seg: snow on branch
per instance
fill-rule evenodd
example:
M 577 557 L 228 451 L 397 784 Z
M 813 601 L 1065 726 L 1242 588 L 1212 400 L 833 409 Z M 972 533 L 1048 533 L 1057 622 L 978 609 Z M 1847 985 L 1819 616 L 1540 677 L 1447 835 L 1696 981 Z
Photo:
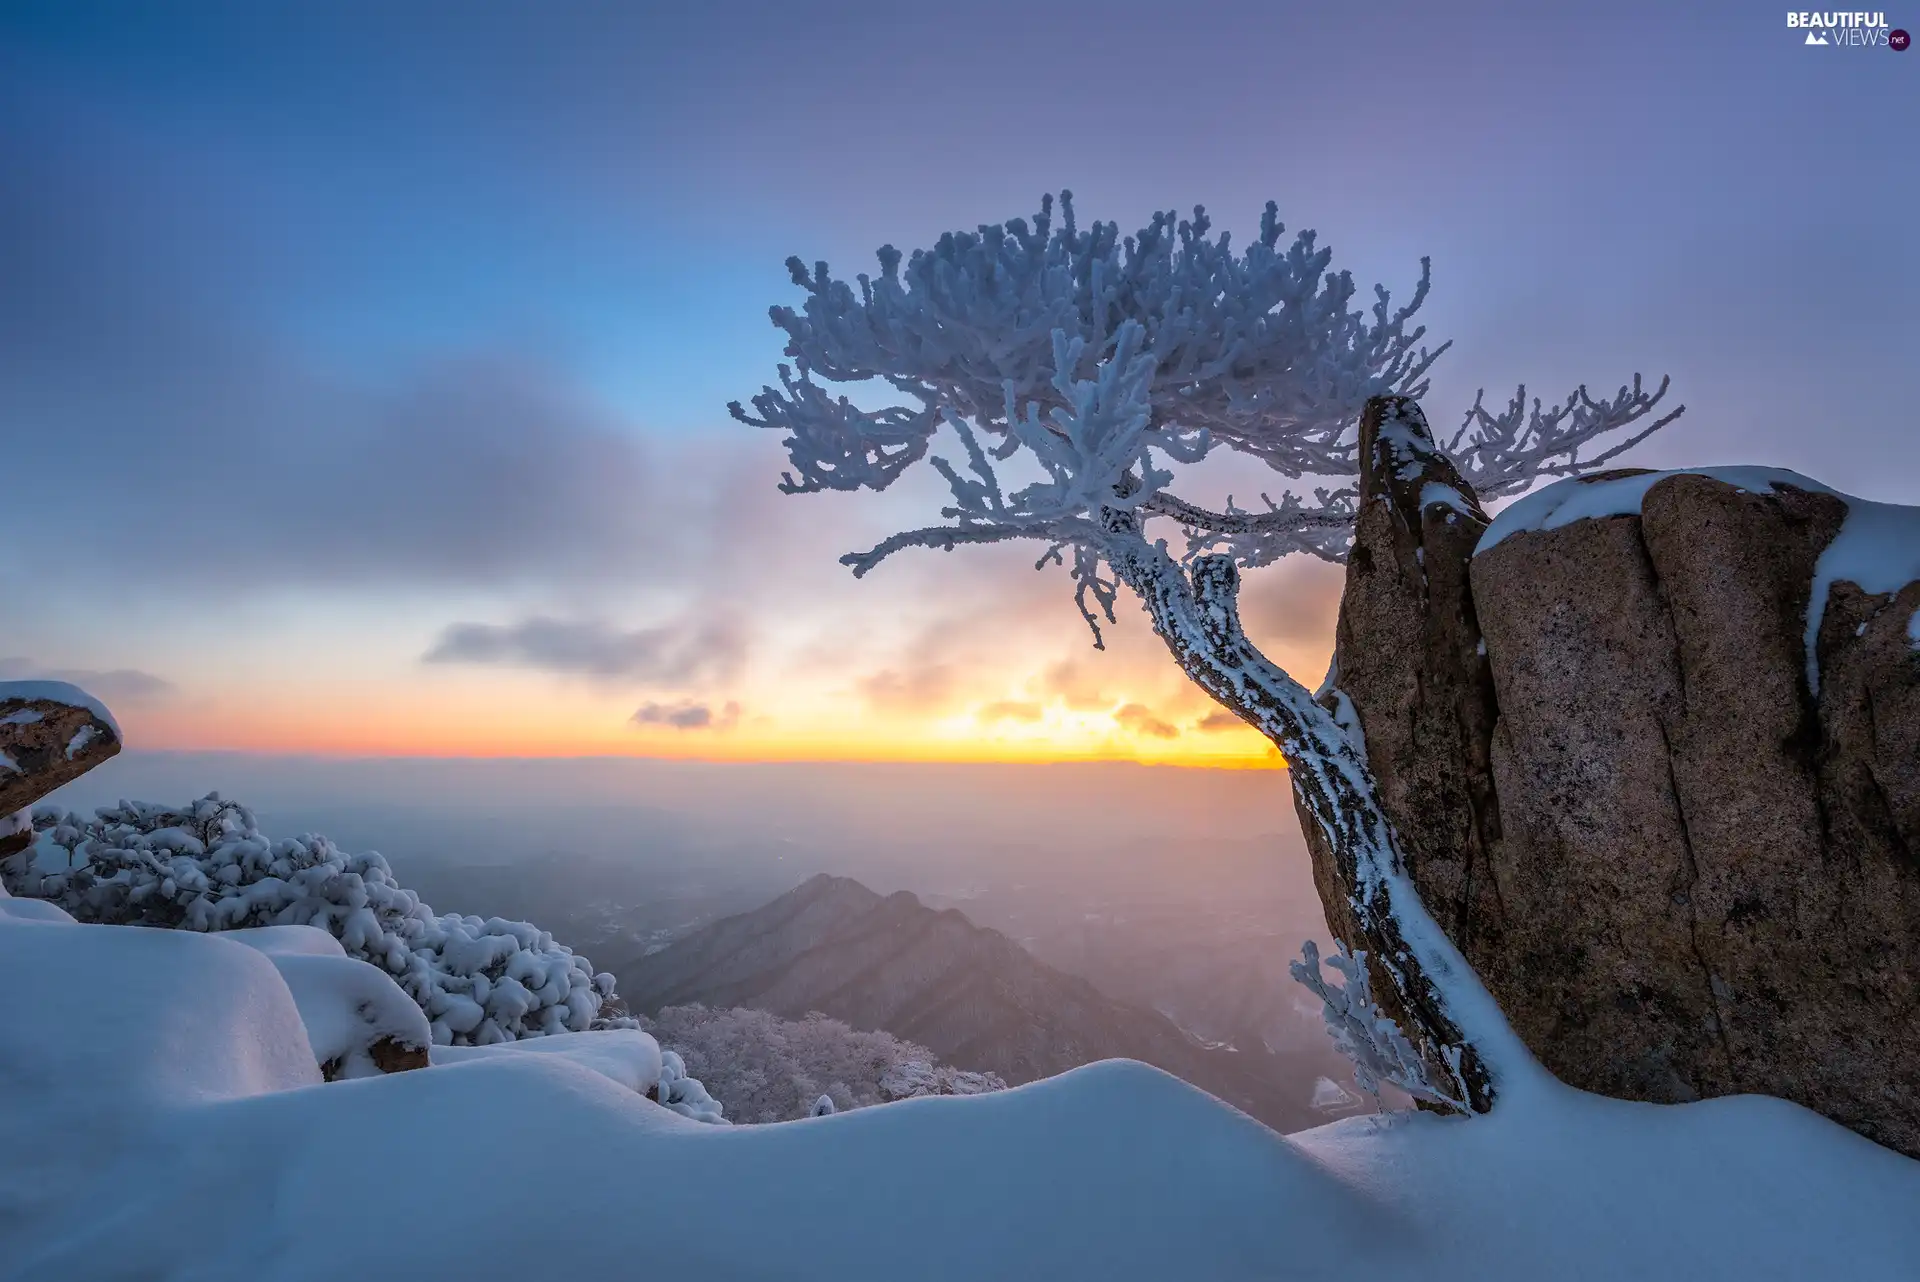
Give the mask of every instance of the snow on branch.
M 1137 323 L 1161 373 L 1149 396 L 1153 423 L 1164 430 L 1209 429 L 1217 441 L 1261 458 L 1284 475 L 1323 474 L 1352 450 L 1340 437 L 1368 396 L 1393 391 L 1421 395 L 1426 371 L 1440 353 L 1419 346 L 1425 328 L 1408 326 L 1430 287 L 1426 262 L 1411 301 L 1397 309 L 1379 286 L 1370 312 L 1351 307 L 1356 291 L 1349 273 L 1329 271 L 1331 253 L 1307 230 L 1283 248 L 1276 205 L 1266 205 L 1258 237 L 1240 254 L 1198 206 L 1191 221 L 1163 211 L 1133 236 L 1121 237 L 1116 223 L 1076 224 L 1071 193 L 1062 192 L 1058 227 L 1049 195 L 1030 227 L 1024 218 L 948 235 L 906 259 L 890 245 L 879 250 L 880 277 L 857 276 L 858 292 L 819 262 L 810 274 L 797 257 L 787 262 L 793 281 L 808 294 L 801 308 L 770 308 L 800 374 L 753 398 L 757 419 L 733 403 L 736 419 L 789 432 L 788 446 L 802 472 L 838 473 L 852 431 L 880 446 L 879 427 L 828 399 L 811 380 L 885 381 L 920 407 L 896 407 L 880 424 L 890 431 L 931 429 L 933 405 L 997 435 L 1008 434 L 1011 403 L 1057 404 L 1063 382 L 1114 356 L 1126 323 Z M 898 472 L 881 466 L 847 468 L 842 480 L 883 489 Z M 1058 333 L 1072 344 L 1073 364 L 1060 366 Z
M 1636 373 L 1631 386 L 1622 386 L 1610 401 L 1594 401 L 1583 384 L 1562 403 L 1547 411 L 1537 396 L 1528 408 L 1525 385 L 1520 386 L 1504 412 L 1495 416 L 1484 409 L 1482 390 L 1446 449 L 1462 475 L 1483 500 L 1520 493 L 1540 478 L 1569 476 L 1594 471 L 1681 416 L 1685 406 L 1678 407 L 1587 458 L 1580 459 L 1580 451 L 1602 437 L 1610 437 L 1646 419 L 1666 396 L 1670 380 L 1663 378 L 1658 388 L 1648 394 Z
M 1337 1048 L 1354 1064 L 1356 1083 L 1377 1100 L 1382 1082 L 1399 1088 L 1415 1099 L 1463 1113 L 1470 1112 L 1464 1088 L 1457 1085 L 1451 1090 L 1434 1083 L 1424 1061 L 1401 1030 L 1373 1001 L 1364 950 L 1350 954 L 1336 942 L 1336 953 L 1325 964 L 1345 980 L 1344 985 L 1329 982 L 1322 972 L 1318 946 L 1310 939 L 1303 944 L 1302 959 L 1290 963 L 1290 975 L 1322 1000 L 1324 1022 Z
M 1038 564 L 1067 564 L 1079 607 L 1099 642 L 1099 620 L 1111 620 L 1117 580 L 1104 572 L 1155 516 L 1178 522 L 1187 540 L 1186 561 L 1220 552 L 1251 568 L 1295 552 L 1344 561 L 1358 507 L 1358 416 L 1372 396 L 1424 396 L 1429 369 L 1448 346 L 1424 347 L 1425 329 L 1412 323 L 1430 288 L 1428 260 L 1403 306 L 1377 285 L 1371 307 L 1358 306 L 1351 274 L 1331 270 L 1331 252 L 1308 230 L 1284 244 L 1275 204 L 1266 205 L 1256 237 L 1241 251 L 1197 206 L 1189 220 L 1164 211 L 1130 237 L 1109 222 L 1078 226 L 1070 193 L 1060 194 L 1058 223 L 1050 195 L 1036 216 L 943 235 L 930 250 L 879 250 L 879 275 L 837 280 L 826 263 L 787 262 L 802 305 L 769 309 L 787 344 L 778 384 L 729 409 L 740 422 L 781 432 L 793 469 L 781 477 L 786 493 L 886 488 L 925 457 L 952 493 L 937 523 L 902 531 L 842 560 L 861 576 L 896 551 L 1037 539 L 1048 545 Z M 1650 417 L 1668 385 L 1646 394 L 1637 378 L 1611 401 L 1594 401 L 1582 387 L 1561 406 L 1528 410 L 1523 387 L 1506 414 L 1489 414 L 1477 400 L 1453 446 L 1463 476 L 1488 499 L 1603 464 L 1678 416 Z M 1262 496 L 1266 511 L 1212 510 L 1172 494 L 1176 465 L 1198 464 L 1219 445 L 1256 458 L 1286 479 L 1327 483 L 1309 492 Z M 864 410 L 826 384 L 865 383 L 896 404 Z M 996 468 L 1017 457 L 1039 480 L 1008 492 Z M 960 463 L 930 453 L 933 437 L 950 428 L 965 451 Z

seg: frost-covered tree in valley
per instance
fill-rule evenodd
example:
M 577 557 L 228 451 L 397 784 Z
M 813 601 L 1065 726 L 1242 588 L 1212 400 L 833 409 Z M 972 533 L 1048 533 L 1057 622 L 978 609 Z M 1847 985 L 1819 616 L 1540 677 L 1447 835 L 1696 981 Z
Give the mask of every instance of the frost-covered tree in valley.
M 993 1074 L 960 1070 L 937 1062 L 931 1051 L 878 1030 L 861 1031 L 817 1012 L 799 1020 L 786 1020 L 764 1011 L 741 1008 L 714 1009 L 694 1004 L 668 1007 L 640 1021 L 642 1028 L 684 1055 L 684 1072 L 694 1074 L 726 1100 L 729 1120 L 746 1123 L 781 1122 L 928 1095 L 971 1095 L 1005 1089 L 1005 1081 Z
M 780 432 L 792 464 L 783 492 L 884 489 L 924 459 L 951 491 L 937 519 L 842 558 L 860 576 L 901 550 L 1034 540 L 1040 565 L 1064 565 L 1097 648 L 1123 588 L 1138 598 L 1177 662 L 1198 685 L 1268 738 L 1286 758 L 1299 806 L 1320 829 L 1344 876 L 1366 939 L 1390 976 L 1424 1059 L 1478 1109 L 1490 1104 L 1499 1074 L 1493 1042 L 1516 1047 L 1497 1010 L 1414 894 L 1356 736 L 1301 683 L 1260 652 L 1241 629 L 1236 605 L 1241 572 L 1295 553 L 1342 560 L 1360 503 L 1360 417 L 1372 402 L 1376 440 L 1414 460 L 1437 449 L 1416 404 L 1445 345 L 1428 349 L 1412 319 L 1428 293 L 1427 261 L 1410 300 L 1397 309 L 1379 286 L 1370 309 L 1355 306 L 1355 285 L 1307 231 L 1284 243 L 1275 205 L 1268 204 L 1253 242 L 1237 251 L 1198 208 L 1190 221 L 1165 212 L 1128 238 L 1113 223 L 1076 224 L 1070 194 L 1062 193 L 1057 223 L 1051 197 L 1035 218 L 945 235 L 909 257 L 883 246 L 878 277 L 833 278 L 826 263 L 787 262 L 804 304 L 770 311 L 788 341 L 778 383 L 731 410 L 743 423 Z M 1594 398 L 1583 387 L 1550 408 L 1520 392 L 1500 414 L 1476 401 L 1446 448 L 1466 487 L 1489 499 L 1602 465 L 1676 416 L 1655 414 L 1668 386 L 1646 391 L 1638 377 L 1612 397 Z M 1206 506 L 1179 493 L 1177 472 L 1224 448 L 1265 464 L 1283 483 L 1261 510 Z M 891 404 L 856 404 L 829 384 L 875 387 Z M 1024 467 L 1026 484 L 1002 478 L 1004 464 Z M 944 431 L 958 453 L 930 453 Z M 1154 522 L 1185 539 L 1174 552 Z

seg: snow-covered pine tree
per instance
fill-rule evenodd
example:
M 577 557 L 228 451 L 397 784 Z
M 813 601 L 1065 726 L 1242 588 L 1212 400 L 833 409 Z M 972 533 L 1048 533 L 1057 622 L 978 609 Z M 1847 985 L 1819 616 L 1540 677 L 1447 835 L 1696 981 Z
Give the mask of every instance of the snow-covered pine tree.
M 1062 192 L 1057 225 L 1051 196 L 1035 218 L 947 234 L 909 257 L 883 246 L 878 277 L 833 278 L 826 263 L 787 262 L 804 304 L 770 309 L 787 342 L 778 382 L 731 412 L 746 424 L 781 432 L 793 467 L 779 486 L 786 493 L 885 488 L 925 458 L 952 491 L 937 523 L 903 531 L 842 560 L 859 576 L 900 550 L 1036 539 L 1045 548 L 1037 565 L 1064 564 L 1097 648 L 1123 586 L 1138 597 L 1176 661 L 1199 686 L 1267 737 L 1285 757 L 1299 806 L 1319 828 L 1344 874 L 1367 949 L 1390 979 L 1430 1075 L 1481 1111 L 1492 1103 L 1503 1056 L 1524 1054 L 1476 977 L 1417 899 L 1354 731 L 1246 638 L 1236 610 L 1240 573 L 1297 552 L 1341 561 L 1360 502 L 1360 416 L 1372 401 L 1373 445 L 1417 456 L 1437 450 L 1416 403 L 1445 345 L 1424 348 L 1425 328 L 1409 325 L 1430 288 L 1427 260 L 1411 299 L 1397 310 L 1378 285 L 1370 311 L 1354 307 L 1355 285 L 1308 230 L 1284 245 L 1276 205 L 1268 203 L 1253 243 L 1236 252 L 1198 207 L 1189 221 L 1165 212 L 1128 238 L 1112 222 L 1077 226 L 1070 194 Z M 1446 450 L 1464 483 L 1484 499 L 1517 494 L 1536 481 L 1596 469 L 1680 414 L 1655 415 L 1668 383 L 1648 392 L 1637 375 L 1612 398 L 1593 399 L 1584 386 L 1550 408 L 1520 392 L 1496 415 L 1477 398 Z M 1176 471 L 1223 447 L 1258 460 L 1290 484 L 1261 511 L 1207 508 L 1175 492 Z M 874 385 L 895 403 L 862 409 L 828 384 Z M 1008 492 L 997 467 L 1019 455 L 1035 480 Z M 1148 528 L 1157 519 L 1180 528 L 1186 547 L 1178 558 Z M 928 452 L 944 428 L 959 446 L 958 462 Z M 1342 705 L 1332 675 L 1321 694 Z

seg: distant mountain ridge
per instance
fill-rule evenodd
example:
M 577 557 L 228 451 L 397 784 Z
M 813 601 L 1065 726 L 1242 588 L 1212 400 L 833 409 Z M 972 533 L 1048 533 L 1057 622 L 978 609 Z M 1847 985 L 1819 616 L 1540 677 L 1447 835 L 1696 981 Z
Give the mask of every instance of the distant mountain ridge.
M 663 949 L 614 968 L 619 990 L 632 1010 L 651 1014 L 668 1005 L 745 1006 L 796 1019 L 816 1010 L 860 1029 L 879 1029 L 927 1047 L 958 1068 L 995 1072 L 1016 1086 L 1103 1058 L 1135 1058 L 1175 1074 L 1280 1130 L 1302 1129 L 1327 1120 L 1311 1103 L 1325 1056 L 1207 1047 L 1155 1010 L 1111 1000 L 1087 981 L 1044 964 L 997 930 L 977 926 L 956 909 L 934 910 L 905 890 L 885 897 L 852 879 L 821 874 L 760 908 L 705 925 Z

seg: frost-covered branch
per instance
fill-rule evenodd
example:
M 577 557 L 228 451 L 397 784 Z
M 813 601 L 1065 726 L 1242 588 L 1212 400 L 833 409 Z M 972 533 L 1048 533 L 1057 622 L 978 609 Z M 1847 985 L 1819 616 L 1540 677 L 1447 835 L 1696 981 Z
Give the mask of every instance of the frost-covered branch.
M 1637 373 L 1630 387 L 1623 385 L 1611 400 L 1594 401 L 1583 384 L 1561 404 L 1546 410 L 1537 396 L 1528 408 L 1525 385 L 1520 386 L 1504 412 L 1492 415 L 1484 407 L 1482 390 L 1446 449 L 1462 476 L 1483 500 L 1516 494 L 1543 478 L 1555 478 L 1594 471 L 1681 416 L 1685 407 L 1678 407 L 1582 460 L 1579 453 L 1603 437 L 1611 437 L 1650 416 L 1669 390 L 1666 377 L 1652 393 L 1646 392 Z
M 1323 974 L 1317 945 L 1310 939 L 1303 944 L 1302 959 L 1290 962 L 1290 974 L 1322 1000 L 1324 1021 L 1335 1046 L 1353 1063 L 1356 1082 L 1378 1102 L 1381 1083 L 1395 1086 L 1417 1100 L 1462 1113 L 1470 1112 L 1463 1083 L 1442 1086 L 1433 1081 L 1426 1064 L 1397 1024 L 1373 1003 L 1365 951 L 1350 954 L 1336 943 L 1336 953 L 1325 962 L 1346 983 L 1330 983 Z
M 783 392 L 768 388 L 751 399 L 761 418 L 748 415 L 737 401 L 728 406 L 735 418 L 752 426 L 787 431 L 786 446 L 801 480 L 783 472 L 780 488 L 784 493 L 804 493 L 828 490 L 883 489 L 923 455 L 940 418 L 937 406 L 929 403 L 917 410 L 895 406 L 874 412 L 859 411 L 844 396 L 836 399 L 808 379 L 795 380 L 789 365 L 778 366 Z
M 808 295 L 799 310 L 776 306 L 769 312 L 799 373 L 753 398 L 757 418 L 732 405 L 741 421 L 785 431 L 805 488 L 885 487 L 935 424 L 934 405 L 1000 437 L 1010 433 L 1009 404 L 1059 405 L 1059 384 L 1113 357 L 1128 321 L 1143 327 L 1141 346 L 1158 364 L 1150 411 L 1155 430 L 1211 431 L 1213 438 L 1289 476 L 1339 474 L 1352 445 L 1341 437 L 1368 396 L 1393 391 L 1421 395 L 1426 371 L 1441 352 L 1419 346 L 1425 329 L 1409 325 L 1430 287 L 1426 262 L 1411 300 L 1397 309 L 1379 286 L 1370 310 L 1356 309 L 1351 275 L 1329 270 L 1331 255 L 1308 230 L 1283 247 L 1276 205 L 1268 203 L 1256 239 L 1239 253 L 1199 207 L 1189 221 L 1165 211 L 1134 235 L 1122 238 L 1115 223 L 1077 227 L 1070 193 L 1062 193 L 1057 227 L 1050 195 L 1037 216 L 950 234 L 906 259 L 890 245 L 879 250 L 880 276 L 836 281 L 825 263 L 787 262 L 792 279 Z M 873 418 L 827 396 L 813 381 L 882 381 L 914 402 Z M 1075 363 L 1060 367 L 1056 334 L 1070 343 Z M 886 429 L 866 450 L 860 437 L 874 422 Z
M 1229 495 L 1226 510 L 1216 513 L 1166 493 L 1157 494 L 1141 506 L 1148 512 L 1179 520 L 1188 543 L 1187 560 L 1211 553 L 1226 552 L 1246 567 L 1266 565 L 1298 551 L 1335 563 L 1343 561 L 1350 545 L 1357 498 L 1355 486 L 1333 490 L 1321 487 L 1314 492 L 1317 506 L 1310 506 L 1297 494 L 1287 491 L 1278 502 L 1262 492 L 1268 510 L 1256 513 L 1237 506 Z
M 826 263 L 787 262 L 803 304 L 769 309 L 787 341 L 778 384 L 729 409 L 743 423 L 780 432 L 794 468 L 781 477 L 785 492 L 886 488 L 923 458 L 945 478 L 951 495 L 941 521 L 902 532 L 842 559 L 860 576 L 897 551 L 1039 538 L 1049 546 L 1039 562 L 1069 565 L 1078 606 L 1099 641 L 1101 619 L 1112 620 L 1113 587 L 1099 514 L 1104 507 L 1174 520 L 1185 534 L 1185 560 L 1222 553 L 1251 568 L 1297 552 L 1343 561 L 1357 508 L 1359 410 L 1373 396 L 1424 394 L 1428 370 L 1448 345 L 1428 349 L 1413 319 L 1430 289 L 1429 263 L 1403 306 L 1377 285 L 1371 307 L 1356 307 L 1356 286 L 1309 230 L 1283 246 L 1276 205 L 1267 204 L 1256 238 L 1241 251 L 1197 208 L 1187 221 L 1165 211 L 1127 238 L 1110 222 L 1078 227 L 1070 193 L 1061 194 L 1058 224 L 1051 196 L 1036 216 L 949 234 L 906 257 L 889 245 L 879 250 L 880 275 L 836 280 Z M 1597 468 L 1678 416 L 1651 417 L 1668 385 L 1646 394 L 1637 378 L 1609 402 L 1577 390 L 1563 406 L 1527 408 L 1524 388 L 1504 415 L 1475 404 L 1452 446 L 1466 480 L 1488 498 L 1515 493 L 1534 481 Z M 1212 510 L 1169 493 L 1176 465 L 1199 463 L 1220 445 L 1256 458 L 1286 479 L 1328 482 L 1263 498 L 1266 511 Z M 826 389 L 829 383 L 866 383 L 897 403 L 867 410 Z M 1040 479 L 1008 492 L 997 468 L 1018 456 Z M 957 434 L 965 455 L 958 464 L 929 450 L 943 426 Z

